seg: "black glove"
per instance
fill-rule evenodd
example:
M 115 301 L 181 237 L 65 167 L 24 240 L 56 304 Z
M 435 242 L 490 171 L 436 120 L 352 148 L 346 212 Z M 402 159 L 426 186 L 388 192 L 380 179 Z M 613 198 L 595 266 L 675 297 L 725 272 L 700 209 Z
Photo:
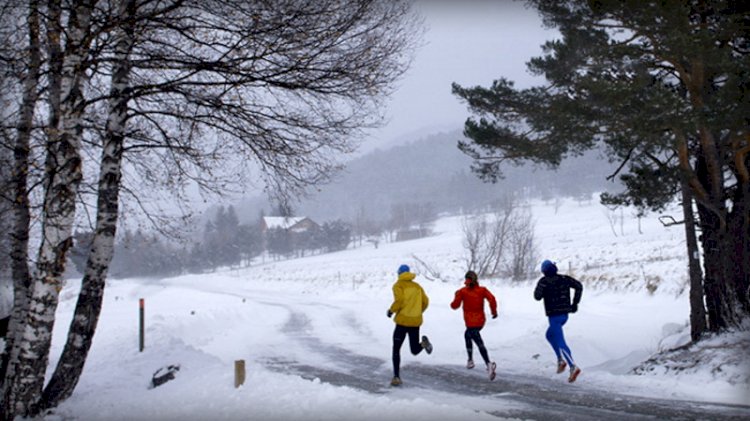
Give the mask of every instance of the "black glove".
M 492 317 L 492 319 L 495 319 L 499 316 L 497 314 L 493 314 Z
M 576 304 L 572 304 L 571 312 L 574 313 L 576 313 L 578 309 L 578 305 Z
M 387 317 L 390 318 L 393 314 L 393 313 L 389 308 L 387 311 Z

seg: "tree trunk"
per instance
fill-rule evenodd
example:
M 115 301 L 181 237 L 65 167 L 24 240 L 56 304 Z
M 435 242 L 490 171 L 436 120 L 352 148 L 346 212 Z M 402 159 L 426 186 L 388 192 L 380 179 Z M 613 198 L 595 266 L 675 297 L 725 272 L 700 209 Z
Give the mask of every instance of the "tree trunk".
M 13 368 L 15 375 L 14 381 L 6 385 L 3 411 L 5 415 L 26 416 L 34 415 L 37 411 L 48 363 L 52 333 L 67 253 L 72 243 L 72 228 L 75 215 L 76 197 L 82 174 L 80 151 L 81 120 L 84 109 L 84 104 L 81 88 L 82 79 L 85 75 L 82 68 L 83 57 L 88 46 L 84 45 L 90 22 L 92 4 L 78 3 L 71 11 L 68 20 L 66 51 L 62 67 L 59 130 L 50 129 L 50 138 L 47 143 L 47 165 L 45 169 L 45 193 L 42 214 L 41 243 L 37 258 L 36 270 L 32 277 L 31 293 L 28 314 L 17 339 L 20 352 Z M 50 2 L 53 7 L 58 7 L 59 3 Z
M 53 374 L 42 396 L 41 409 L 53 408 L 71 395 L 78 382 L 91 346 L 101 310 L 106 278 L 114 252 L 114 244 L 117 226 L 123 143 L 127 116 L 128 88 L 130 70 L 129 53 L 133 44 L 134 18 L 136 6 L 136 0 L 123 0 L 119 6 L 119 15 L 124 22 L 116 34 L 116 53 L 110 92 L 111 96 L 109 113 L 100 166 L 96 229 L 89 253 L 81 289 L 63 353 Z
M 727 223 L 728 231 L 728 244 L 726 264 L 728 279 L 731 279 L 734 289 L 734 293 L 738 300 L 739 310 L 745 317 L 750 316 L 750 183 L 738 183 L 738 192 L 733 204 L 733 208 Z
M 14 149 L 14 164 L 11 180 L 14 198 L 13 205 L 13 219 L 11 257 L 11 267 L 14 291 L 14 303 L 5 340 L 5 349 L 0 368 L 0 381 L 2 386 L 0 398 L 4 400 L 6 385 L 14 383 L 16 360 L 20 352 L 18 335 L 28 309 L 30 289 L 30 277 L 28 253 L 30 214 L 27 183 L 28 179 L 31 131 L 36 103 L 38 99 L 38 82 L 40 66 L 39 11 L 38 0 L 30 0 L 29 5 L 28 24 L 29 40 L 28 50 L 29 60 L 29 67 L 23 83 L 23 94 Z
M 742 232 L 741 229 L 747 229 L 746 215 L 737 214 L 739 209 L 735 208 L 727 217 L 727 231 L 705 234 L 704 247 L 709 246 L 713 248 L 705 253 L 707 275 L 712 270 L 712 282 L 706 286 L 706 295 L 707 303 L 712 302 L 712 307 L 709 311 L 709 327 L 713 332 L 741 326 L 744 319 L 750 315 L 747 303 L 747 282 L 748 272 L 744 269 L 750 256 L 747 245 L 747 231 Z
M 691 340 L 698 341 L 707 328 L 706 319 L 706 312 L 703 300 L 703 276 L 700 264 L 698 245 L 696 235 L 695 220 L 692 205 L 692 198 L 687 182 L 683 180 L 681 189 L 682 197 L 682 205 L 685 224 L 686 238 L 686 242 L 688 254 L 689 283 Z
M 737 147 L 734 159 L 738 181 L 734 203 L 734 210 L 738 215 L 736 226 L 731 226 L 737 246 L 737 255 L 742 258 L 738 260 L 737 291 L 746 314 L 750 315 L 750 132 L 746 132 L 744 138 L 744 147 Z
M 742 272 L 743 261 L 750 258 L 746 247 L 743 251 L 741 244 L 747 242 L 741 237 L 747 237 L 746 233 L 736 233 L 737 229 L 743 225 L 743 212 L 747 216 L 741 203 L 737 203 L 734 209 L 729 213 L 722 200 L 712 200 L 710 209 L 699 201 L 698 208 L 702 232 L 701 238 L 704 255 L 704 289 L 708 319 L 708 330 L 715 332 L 740 326 L 747 312 L 742 310 L 740 298 L 737 294 L 738 285 L 747 274 Z M 697 164 L 696 173 L 702 181 L 706 180 L 707 168 L 703 159 L 700 155 Z

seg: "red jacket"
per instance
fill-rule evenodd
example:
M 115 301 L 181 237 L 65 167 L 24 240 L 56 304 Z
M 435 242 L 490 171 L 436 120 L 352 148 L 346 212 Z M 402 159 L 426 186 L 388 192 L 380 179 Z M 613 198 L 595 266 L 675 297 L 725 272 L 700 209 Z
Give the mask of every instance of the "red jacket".
M 495 297 L 487 288 L 477 285 L 473 287 L 466 286 L 456 291 L 454 301 L 450 304 L 452 309 L 458 309 L 463 301 L 463 311 L 466 327 L 471 328 L 480 328 L 484 326 L 486 319 L 484 309 L 484 301 L 486 298 L 489 303 L 491 313 L 493 317 L 497 315 L 497 303 Z

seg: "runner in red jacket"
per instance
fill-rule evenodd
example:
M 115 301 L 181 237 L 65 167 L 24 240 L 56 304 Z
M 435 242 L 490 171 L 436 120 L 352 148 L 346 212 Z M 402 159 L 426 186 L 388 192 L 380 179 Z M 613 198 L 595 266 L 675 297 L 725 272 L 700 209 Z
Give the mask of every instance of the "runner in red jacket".
M 477 274 L 470 270 L 465 274 L 465 286 L 456 291 L 454 299 L 451 304 L 452 309 L 458 309 L 463 303 L 463 313 L 466 326 L 466 330 L 464 336 L 468 357 L 467 368 L 474 368 L 472 343 L 476 343 L 478 349 L 486 365 L 488 374 L 490 380 L 494 380 L 496 366 L 495 362 L 490 361 L 488 353 L 481 336 L 480 332 L 486 321 L 484 309 L 484 299 L 488 301 L 493 319 L 497 317 L 497 303 L 493 294 L 485 287 L 479 286 Z

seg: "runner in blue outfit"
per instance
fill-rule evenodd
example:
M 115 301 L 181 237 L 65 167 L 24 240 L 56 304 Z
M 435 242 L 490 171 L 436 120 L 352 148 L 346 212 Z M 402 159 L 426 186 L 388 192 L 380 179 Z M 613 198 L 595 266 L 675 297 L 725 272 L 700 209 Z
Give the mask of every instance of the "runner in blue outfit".
M 546 259 L 541 265 L 541 269 L 544 276 L 538 282 L 534 292 L 534 297 L 537 301 L 543 299 L 546 314 L 549 320 L 549 326 L 546 333 L 546 338 L 551 345 L 557 357 L 558 363 L 557 374 L 561 373 L 565 370 L 566 366 L 570 366 L 570 374 L 568 380 L 571 383 L 575 381 L 581 372 L 580 368 L 574 362 L 571 351 L 566 343 L 563 332 L 563 325 L 567 322 L 569 313 L 575 313 L 580 302 L 583 288 L 581 283 L 570 276 L 557 274 L 558 270 L 555 264 Z M 571 305 L 570 289 L 575 289 L 575 294 Z

